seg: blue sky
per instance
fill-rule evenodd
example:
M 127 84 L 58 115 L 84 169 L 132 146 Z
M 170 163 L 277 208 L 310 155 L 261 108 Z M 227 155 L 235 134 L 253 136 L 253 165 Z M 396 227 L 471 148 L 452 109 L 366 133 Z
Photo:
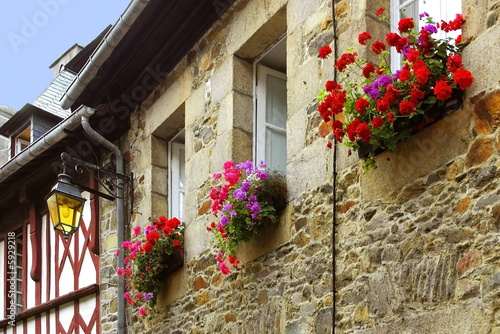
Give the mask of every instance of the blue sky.
M 32 103 L 40 95 L 53 79 L 53 74 L 49 67 L 54 61 L 75 43 L 84 46 L 93 40 L 107 25 L 115 23 L 129 4 L 130 0 L 5 0 L 0 3 L 0 105 L 6 105 L 18 110 L 26 103 Z

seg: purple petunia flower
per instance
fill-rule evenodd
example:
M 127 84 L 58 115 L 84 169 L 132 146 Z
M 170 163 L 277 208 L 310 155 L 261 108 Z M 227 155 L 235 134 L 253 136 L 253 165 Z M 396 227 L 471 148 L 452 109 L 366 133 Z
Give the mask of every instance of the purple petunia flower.
M 233 195 L 237 201 L 238 200 L 241 201 L 247 198 L 247 193 L 240 189 L 236 189 L 233 193 Z
M 426 25 L 423 29 L 429 33 L 431 34 L 436 33 L 438 32 L 437 28 L 435 28 L 437 27 L 431 24 L 427 24 L 429 25 Z
M 367 85 L 363 87 L 363 90 L 372 100 L 376 100 L 379 96 L 380 93 L 378 88 L 378 84 L 375 80 L 374 84 L 376 85 Z
M 237 214 L 236 211 L 232 210 L 234 211 L 231 211 L 230 216 L 231 220 L 232 219 L 235 217 L 236 217 Z
M 224 210 L 224 212 L 232 210 L 233 207 L 232 206 L 230 203 L 228 203 L 224 205 L 222 209 L 223 212 Z
M 148 293 L 144 294 L 144 299 L 149 300 L 153 298 L 153 293 Z
M 424 13 L 419 14 L 419 18 L 422 19 L 423 17 L 427 17 L 430 15 L 426 12 L 422 12 Z
M 258 202 L 255 202 L 251 207 L 251 209 L 250 209 L 252 213 L 258 213 L 261 209 Z
M 395 79 L 393 80 L 398 80 L 399 78 L 399 76 L 401 72 L 401 70 L 396 70 L 396 71 L 393 77 Z
M 379 85 L 379 86 L 386 87 L 390 84 L 392 83 L 392 78 L 388 75 L 383 75 L 377 80 Z
M 230 223 L 228 217 L 226 215 L 222 215 L 220 220 L 220 224 L 223 226 L 225 226 L 229 224 Z
M 242 184 L 241 190 L 245 192 L 248 192 L 250 190 L 251 184 L 250 182 L 246 181 L 245 180 Z

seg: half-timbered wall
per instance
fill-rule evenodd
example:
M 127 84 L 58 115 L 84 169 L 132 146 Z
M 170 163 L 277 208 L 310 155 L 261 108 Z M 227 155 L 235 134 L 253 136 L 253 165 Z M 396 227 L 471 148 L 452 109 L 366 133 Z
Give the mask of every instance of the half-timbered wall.
M 47 333 L 68 334 L 99 334 L 99 294 L 98 290 L 99 274 L 99 257 L 94 253 L 93 244 L 96 232 L 97 211 L 98 200 L 89 194 L 84 192 L 83 196 L 87 198 L 87 204 L 82 215 L 83 221 L 77 233 L 67 240 L 53 230 L 48 211 L 42 214 L 30 215 L 30 222 L 23 227 L 23 311 L 16 316 L 14 327 L 6 316 L 8 315 L 5 295 L 8 291 L 8 272 L 7 263 L 0 265 L 0 277 L 5 278 L 0 281 L 1 298 L 0 299 L 0 319 L 5 319 L 0 321 L 0 334 L 43 334 Z M 0 245 L 0 259 L 6 259 L 6 240 L 1 240 Z M 32 232 L 36 232 L 36 236 L 31 237 Z

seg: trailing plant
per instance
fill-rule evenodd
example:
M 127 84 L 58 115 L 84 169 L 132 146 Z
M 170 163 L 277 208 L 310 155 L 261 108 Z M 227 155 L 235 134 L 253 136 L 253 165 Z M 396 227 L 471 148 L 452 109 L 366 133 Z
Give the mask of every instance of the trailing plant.
M 226 276 L 231 271 L 226 261 L 236 269 L 240 261 L 236 257 L 236 248 L 242 243 L 247 241 L 254 235 L 258 234 L 261 226 L 278 222 L 279 218 L 279 212 L 286 206 L 286 187 L 285 176 L 280 172 L 275 170 L 271 171 L 266 168 L 266 164 L 262 160 L 257 167 L 250 161 L 238 164 L 228 160 L 224 165 L 224 172 L 214 174 L 213 179 L 220 184 L 211 189 L 209 196 L 212 201 L 211 205 L 212 213 L 220 219 L 218 223 L 212 222 L 207 229 L 215 235 L 220 251 L 217 256 L 220 271 Z
M 126 290 L 124 297 L 132 306 L 142 302 L 148 302 L 149 308 L 141 307 L 139 310 L 139 314 L 143 315 L 152 311 L 155 307 L 158 295 L 161 289 L 163 274 L 177 268 L 169 268 L 169 264 L 177 266 L 182 265 L 183 254 L 184 227 L 177 218 L 168 219 L 161 215 L 158 219 L 153 219 L 149 218 L 150 224 L 143 230 L 143 237 L 135 241 L 124 241 L 122 245 L 122 250 L 124 253 L 124 258 L 125 268 L 117 268 L 117 274 L 123 277 L 126 283 Z M 141 227 L 137 226 L 133 228 L 135 237 L 139 237 L 141 233 Z M 120 249 L 118 249 L 115 255 L 119 255 Z M 171 261 L 173 256 L 178 256 Z
M 471 85 L 474 79 L 469 71 L 463 67 L 461 53 L 464 46 L 459 35 L 455 40 L 449 38 L 439 39 L 432 36 L 440 29 L 446 32 L 460 30 L 465 21 L 462 15 L 457 14 L 455 19 L 449 22 L 436 23 L 427 13 L 422 13 L 419 18 L 426 23 L 418 32 L 414 30 L 416 24 L 412 18 L 404 18 L 400 20 L 396 32 L 391 32 L 386 35 L 386 43 L 377 40 L 371 44 L 371 51 L 379 57 L 379 65 L 373 64 L 364 59 L 359 58 L 353 46 L 334 63 L 335 68 L 346 75 L 341 84 L 334 81 L 327 81 L 325 87 L 318 95 L 319 106 L 318 110 L 323 120 L 319 128 L 321 137 L 325 137 L 333 132 L 334 140 L 342 143 L 351 150 L 357 151 L 362 143 L 370 144 L 373 149 L 364 165 L 364 171 L 375 168 L 374 151 L 387 149 L 394 152 L 398 143 L 436 118 L 433 107 L 444 105 L 456 92 L 460 93 Z M 394 48 L 402 57 L 402 68 L 392 73 L 387 61 L 389 54 L 388 47 Z M 371 37 L 370 32 L 363 32 L 358 37 L 359 45 L 366 46 Z M 324 46 L 319 51 L 319 58 L 326 59 L 333 52 L 329 46 Z M 389 22 L 381 7 L 376 13 L 382 20 Z M 327 145 L 332 147 L 330 140 Z

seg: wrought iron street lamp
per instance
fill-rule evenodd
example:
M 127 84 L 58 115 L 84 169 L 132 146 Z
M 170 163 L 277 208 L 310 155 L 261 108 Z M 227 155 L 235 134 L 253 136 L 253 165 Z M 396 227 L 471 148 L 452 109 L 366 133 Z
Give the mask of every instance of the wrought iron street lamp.
M 67 166 L 66 162 L 71 162 L 72 164 L 101 172 L 115 179 L 121 179 L 128 182 L 132 188 L 133 173 L 128 176 L 109 170 L 103 168 L 73 157 L 66 153 L 61 153 L 62 162 L 62 172 L 58 177 L 58 181 L 46 197 L 48 207 L 55 231 L 60 231 L 65 239 L 77 231 L 80 225 L 83 210 L 86 199 L 81 194 L 79 188 L 109 200 L 114 200 L 118 196 L 109 195 L 81 185 L 73 184 L 71 176 L 66 172 Z M 133 208 L 133 191 L 131 190 L 131 197 L 130 204 Z M 119 183 L 115 187 L 123 187 Z
M 67 165 L 63 163 L 62 168 L 62 172 L 58 177 L 58 181 L 47 196 L 46 199 L 54 229 L 61 232 L 64 238 L 66 239 L 78 230 L 82 217 L 82 212 L 86 199 L 81 194 L 78 188 L 71 183 L 71 176 L 66 172 Z

